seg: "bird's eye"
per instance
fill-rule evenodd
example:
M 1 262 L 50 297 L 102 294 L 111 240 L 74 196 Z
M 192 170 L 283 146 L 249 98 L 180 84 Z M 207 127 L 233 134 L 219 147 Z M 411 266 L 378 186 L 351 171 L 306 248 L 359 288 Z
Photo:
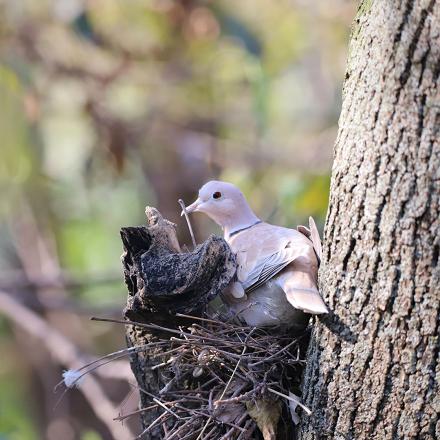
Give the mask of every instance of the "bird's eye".
M 213 194 L 213 198 L 215 199 L 219 199 L 220 198 L 222 194 L 220 192 L 216 192 Z

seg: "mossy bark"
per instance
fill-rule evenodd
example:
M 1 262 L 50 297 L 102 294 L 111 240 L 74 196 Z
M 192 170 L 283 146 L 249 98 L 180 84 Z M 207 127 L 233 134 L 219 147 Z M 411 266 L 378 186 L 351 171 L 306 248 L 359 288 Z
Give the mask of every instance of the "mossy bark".
M 321 292 L 334 313 L 316 325 L 311 342 L 303 386 L 305 402 L 313 411 L 313 416 L 303 419 L 299 438 L 303 440 L 332 439 L 440 439 L 440 398 L 438 386 L 439 368 L 439 336 L 440 152 L 440 101 L 438 88 L 440 69 L 440 2 L 436 0 L 375 0 L 362 3 L 352 35 L 338 135 L 334 151 L 330 204 L 325 228 L 323 258 L 320 270 Z

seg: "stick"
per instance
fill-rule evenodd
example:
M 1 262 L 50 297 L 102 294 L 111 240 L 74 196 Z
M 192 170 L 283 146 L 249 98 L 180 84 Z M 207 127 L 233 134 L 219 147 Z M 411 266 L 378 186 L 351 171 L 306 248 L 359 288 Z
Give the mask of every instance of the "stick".
M 121 421 L 132 416 L 140 413 L 145 412 L 157 407 L 158 405 L 159 404 L 155 404 L 150 406 L 149 406 L 129 413 L 124 415 L 120 415 L 114 418 L 113 420 L 117 421 Z
M 234 376 L 237 372 L 241 359 L 241 357 L 239 358 L 237 362 L 231 376 L 226 384 L 225 388 L 224 388 L 219 400 L 222 400 Z M 205 431 L 213 417 L 211 415 L 196 440 L 197 440 L 201 439 Z M 246 344 L 247 340 L 251 335 L 254 332 L 255 328 L 253 328 L 247 337 L 244 343 Z M 244 345 L 241 355 L 242 357 L 245 353 L 248 346 Z M 216 402 L 214 402 L 214 406 L 216 406 Z
M 180 420 L 182 418 L 174 412 L 172 411 L 163 403 L 158 399 L 155 397 L 153 397 L 153 401 L 159 405 L 166 411 L 173 415 L 175 417 Z
M 147 428 L 143 430 L 141 434 L 140 434 L 134 439 L 141 439 L 145 433 L 146 434 L 148 432 L 164 418 L 164 417 L 168 415 L 169 416 L 167 412 L 164 412 L 155 419 Z
M 76 369 L 81 357 L 78 353 L 78 349 L 71 341 L 55 328 L 50 325 L 38 315 L 34 312 L 18 302 L 10 295 L 5 292 L 0 290 L 0 311 L 6 315 L 10 320 L 33 336 L 39 339 L 46 347 L 49 353 L 61 364 L 66 366 L 71 369 Z M 96 415 L 111 433 L 113 438 L 122 440 L 132 438 L 133 436 L 128 427 L 114 423 L 113 418 L 113 414 L 117 413 L 117 408 L 105 393 L 105 389 L 95 378 L 90 377 L 87 386 L 83 386 L 80 390 L 90 405 Z
M 179 199 L 178 202 L 180 205 L 182 209 L 183 214 L 185 217 L 188 227 L 191 237 L 193 245 L 194 250 L 195 249 L 197 245 L 196 242 L 191 224 L 186 209 L 185 205 L 182 199 Z
M 306 406 L 296 399 L 293 398 L 287 395 L 277 391 L 273 389 L 268 387 L 267 390 L 272 393 L 291 401 L 295 403 L 302 408 L 303 408 L 306 413 L 310 416 L 312 413 L 312 411 Z
M 154 324 L 149 324 L 136 322 L 128 320 L 123 320 L 107 318 L 91 317 L 90 320 L 95 321 L 106 322 L 117 323 L 125 325 L 131 325 L 150 329 L 154 330 L 158 330 L 171 333 L 176 334 L 180 336 L 185 336 L 196 339 L 208 340 L 218 342 L 218 339 L 212 337 L 202 336 L 181 331 L 164 327 Z M 189 343 L 185 339 L 184 343 Z M 176 341 L 180 341 L 177 338 Z
M 294 339 L 293 341 L 274 354 L 262 360 L 256 362 L 252 364 L 249 365 L 252 367 L 254 367 L 263 363 L 271 360 L 290 348 L 293 345 L 297 343 L 298 342 Z

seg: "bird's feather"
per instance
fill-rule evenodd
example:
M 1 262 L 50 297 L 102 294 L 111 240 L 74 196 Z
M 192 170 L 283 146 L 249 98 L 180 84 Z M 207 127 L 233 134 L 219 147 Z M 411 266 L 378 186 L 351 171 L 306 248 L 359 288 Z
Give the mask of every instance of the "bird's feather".
M 285 292 L 288 300 L 294 307 L 312 313 L 324 313 L 325 306 L 316 287 L 318 264 L 312 241 L 303 234 L 295 230 L 272 225 L 265 223 L 261 223 L 232 237 L 229 241 L 230 246 L 236 254 L 238 264 L 237 277 L 242 283 L 246 293 L 256 290 L 269 280 L 277 276 L 277 283 Z
M 237 256 L 238 269 L 237 271 L 238 279 L 242 282 L 245 289 L 252 289 L 255 284 L 268 277 L 273 276 L 302 254 L 312 247 L 312 242 L 299 232 L 294 230 L 276 226 L 265 223 L 261 223 L 250 229 L 244 231 L 228 240 L 230 246 Z
M 319 234 L 319 232 L 313 218 L 309 217 L 310 238 L 312 242 L 319 261 L 319 263 L 322 259 L 322 249 L 321 240 Z
M 321 261 L 322 257 L 322 248 L 321 241 L 318 230 L 313 218 L 309 216 L 309 228 L 301 225 L 297 226 L 297 230 L 304 235 L 310 240 L 312 241 L 315 252 L 319 262 Z
M 308 275 L 307 272 L 295 269 L 295 263 L 290 266 L 276 278 L 276 283 L 285 292 L 287 299 L 292 306 L 307 313 L 318 314 L 328 313 L 328 310 L 315 284 Z

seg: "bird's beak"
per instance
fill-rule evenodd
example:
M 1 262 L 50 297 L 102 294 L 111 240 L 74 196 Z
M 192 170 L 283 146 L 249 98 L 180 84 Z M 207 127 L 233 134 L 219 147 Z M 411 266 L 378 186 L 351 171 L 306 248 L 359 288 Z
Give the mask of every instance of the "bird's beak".
M 197 198 L 197 200 L 187 207 L 186 206 L 186 211 L 189 215 L 189 213 L 197 212 L 199 207 L 203 202 L 200 198 Z M 181 216 L 185 215 L 184 214 L 184 211 L 182 209 Z

